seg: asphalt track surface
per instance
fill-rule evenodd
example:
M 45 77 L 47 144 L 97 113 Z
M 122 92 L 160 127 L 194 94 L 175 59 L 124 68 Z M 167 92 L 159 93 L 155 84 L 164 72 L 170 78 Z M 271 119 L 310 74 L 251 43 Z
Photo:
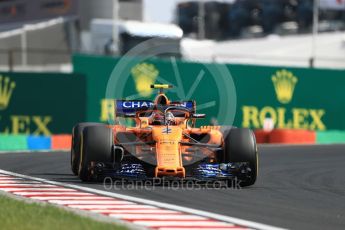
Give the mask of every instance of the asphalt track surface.
M 110 191 L 118 193 L 187 207 L 258 222 L 279 227 L 294 229 L 345 229 L 345 145 L 324 145 L 322 146 L 259 146 L 260 167 L 258 181 L 254 186 L 238 190 L 233 189 L 203 188 L 190 189 L 184 188 L 158 186 L 135 189 L 131 186 L 119 187 Z M 101 190 L 105 190 L 103 183 L 91 183 L 87 184 L 80 182 L 71 172 L 69 163 L 70 157 L 68 152 L 27 152 L 23 153 L 0 153 L 0 169 L 46 179 L 89 187 Z

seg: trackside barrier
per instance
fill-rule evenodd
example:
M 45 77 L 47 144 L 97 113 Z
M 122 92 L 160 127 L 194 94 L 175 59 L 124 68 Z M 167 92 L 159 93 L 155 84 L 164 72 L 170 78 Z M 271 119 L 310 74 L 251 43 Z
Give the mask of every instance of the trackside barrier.
M 254 133 L 256 138 L 256 142 L 259 144 L 269 143 L 269 139 L 270 133 L 269 131 L 259 130 L 255 130 Z
M 268 144 L 272 143 L 281 144 L 312 144 L 316 143 L 320 144 L 345 143 L 345 131 L 339 131 L 335 130 L 314 132 L 315 131 L 299 130 L 277 129 L 270 132 L 259 130 L 254 131 L 256 137 L 257 143 L 261 144 L 265 143 Z M 71 135 L 65 134 L 48 136 L 37 136 L 15 135 L 10 135 L 0 134 L 0 151 L 25 150 L 47 150 L 51 149 L 58 150 L 62 149 L 66 150 L 70 149 L 71 145 Z
M 316 141 L 316 134 L 314 131 L 302 130 L 282 129 L 274 129 L 270 134 L 269 139 L 269 143 L 276 143 L 281 144 L 279 143 L 288 144 L 314 144 Z
M 42 136 L 28 136 L 27 139 L 28 149 L 31 150 L 51 149 L 51 139 L 50 137 Z
M 71 147 L 71 135 L 67 135 L 68 134 L 64 135 L 52 135 L 51 138 L 51 149 L 70 149 Z
M 26 135 L 0 135 L 0 151 L 17 150 L 28 150 L 27 137 Z
M 304 130 L 282 129 L 275 129 L 274 131 L 268 132 L 261 130 L 255 130 L 255 135 L 258 143 L 280 144 L 312 144 L 316 143 L 316 132 L 312 131 Z
M 341 143 L 345 143 L 345 131 L 330 130 L 328 131 L 320 131 L 316 132 L 316 143 L 323 144 Z
M 276 129 L 270 132 L 262 130 L 255 130 L 254 132 L 256 137 L 257 143 L 261 144 L 264 143 L 270 144 L 268 143 L 293 144 L 315 144 L 313 143 L 322 144 L 328 144 L 345 143 L 345 131 L 336 130 L 320 131 L 315 132 L 315 131 L 300 130 L 286 129 Z
M 67 150 L 71 148 L 71 135 L 65 134 L 60 135 L 44 136 L 38 136 L 16 135 L 5 135 L 1 134 L 0 137 L 0 151 L 24 150 L 48 150 L 52 149 L 57 150 Z

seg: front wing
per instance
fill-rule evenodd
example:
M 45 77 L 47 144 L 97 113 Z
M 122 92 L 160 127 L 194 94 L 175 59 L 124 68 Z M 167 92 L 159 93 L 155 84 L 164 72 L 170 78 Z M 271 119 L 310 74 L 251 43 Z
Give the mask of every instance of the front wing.
M 221 164 L 209 163 L 201 163 L 191 166 L 190 167 L 187 174 L 186 173 L 186 178 L 170 177 L 164 177 L 164 179 L 169 180 L 177 180 L 181 179 L 186 180 L 207 181 L 214 180 L 231 180 L 235 179 L 244 180 L 249 175 L 252 170 L 246 162 L 238 162 L 234 163 Z M 139 163 L 119 163 L 115 165 L 102 163 L 93 163 L 90 168 L 92 177 L 97 180 L 103 180 L 108 177 L 109 178 L 121 180 L 151 180 L 158 179 L 151 176 L 147 174 L 145 169 L 143 165 Z

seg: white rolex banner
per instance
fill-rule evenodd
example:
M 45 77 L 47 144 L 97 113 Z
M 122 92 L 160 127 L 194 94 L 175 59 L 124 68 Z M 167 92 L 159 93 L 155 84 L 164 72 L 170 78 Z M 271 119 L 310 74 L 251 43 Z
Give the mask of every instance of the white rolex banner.
M 320 0 L 320 9 L 339 10 L 345 10 L 345 0 Z

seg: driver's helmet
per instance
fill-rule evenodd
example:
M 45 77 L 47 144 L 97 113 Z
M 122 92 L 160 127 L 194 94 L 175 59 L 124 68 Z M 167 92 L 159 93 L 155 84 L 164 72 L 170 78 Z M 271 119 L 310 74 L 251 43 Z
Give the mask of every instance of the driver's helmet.
M 164 125 L 164 115 L 162 113 L 158 112 L 152 112 L 152 113 L 149 119 L 151 125 Z
M 174 125 L 175 123 L 175 118 L 173 114 L 171 113 L 173 112 L 167 112 L 166 115 L 166 125 Z

